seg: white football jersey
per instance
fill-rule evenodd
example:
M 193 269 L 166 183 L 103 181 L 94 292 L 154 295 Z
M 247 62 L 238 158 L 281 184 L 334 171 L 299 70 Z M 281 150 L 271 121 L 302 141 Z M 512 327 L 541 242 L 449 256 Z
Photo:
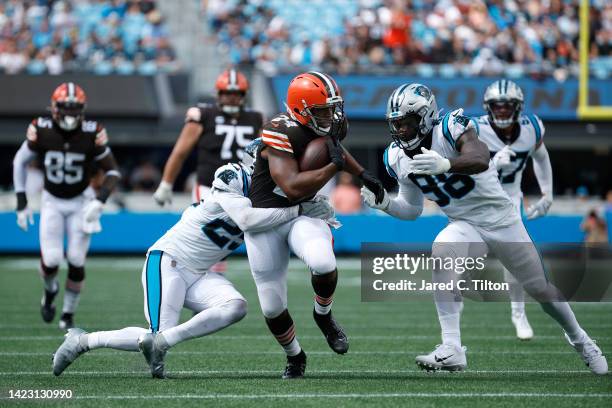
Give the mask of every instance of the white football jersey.
M 281 223 L 286 222 L 298 215 L 299 207 L 277 208 L 252 208 L 251 202 L 247 197 L 251 176 L 249 170 L 242 166 L 230 163 L 219 168 L 215 173 L 212 193 L 206 199 L 192 205 L 184 211 L 179 222 L 164 234 L 149 250 L 160 250 L 168 253 L 195 273 L 205 273 L 211 266 L 224 259 L 243 243 L 243 230 L 255 231 L 268 229 Z
M 512 166 L 498 172 L 498 176 L 503 188 L 515 202 L 519 202 L 522 197 L 521 186 L 522 175 L 525 168 L 527 160 L 532 154 L 537 146 L 543 138 L 545 130 L 541 120 L 535 115 L 521 115 L 519 119 L 520 131 L 518 138 L 509 145 L 512 150 L 516 153 L 516 156 L 511 158 L 511 162 Z M 497 136 L 489 121 L 488 115 L 483 115 L 476 120 L 479 128 L 479 139 L 486 143 L 492 157 L 507 144 Z
M 468 175 L 456 173 L 446 173 L 434 176 L 412 174 L 410 159 L 399 146 L 392 142 L 384 154 L 383 160 L 389 174 L 403 184 L 414 183 L 423 193 L 429 199 L 436 202 L 444 213 L 452 220 L 463 220 L 472 224 L 485 227 L 508 225 L 516 221 L 518 217 L 510 199 L 501 186 L 498 179 L 496 171 L 491 162 L 487 171 L 472 175 Z M 435 126 L 433 130 L 431 150 L 435 151 L 443 157 L 450 159 L 460 155 L 456 147 L 457 140 L 470 128 L 477 128 L 476 122 L 468 117 L 462 115 L 462 109 L 447 113 Z

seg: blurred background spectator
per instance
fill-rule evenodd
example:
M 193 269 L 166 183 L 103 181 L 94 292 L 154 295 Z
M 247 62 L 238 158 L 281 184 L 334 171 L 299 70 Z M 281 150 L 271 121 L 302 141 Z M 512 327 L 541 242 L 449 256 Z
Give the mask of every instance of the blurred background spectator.
M 295 7 L 296 1 L 272 0 L 212 1 L 203 1 L 208 23 L 217 36 L 219 50 L 235 64 L 253 64 L 271 74 L 297 67 L 319 67 L 324 70 L 346 73 L 401 69 L 409 66 L 418 74 L 426 77 L 438 74 L 445 76 L 496 75 L 504 74 L 509 77 L 534 76 L 552 76 L 561 81 L 578 72 L 579 0 L 551 0 L 531 1 L 509 0 L 474 1 L 462 0 L 313 0 Z M 612 2 L 592 1 L 591 6 L 591 54 L 594 76 L 608 77 L 612 67 L 610 52 L 612 41 Z
M 608 243 L 608 234 L 606 221 L 598 215 L 596 210 L 591 210 L 588 214 L 583 221 L 581 225 L 581 229 L 585 234 L 584 242 L 588 243 Z
M 346 172 L 340 172 L 337 183 L 331 194 L 330 199 L 337 213 L 342 214 L 350 214 L 360 212 L 362 208 L 362 202 L 360 194 L 360 190 L 351 174 Z
M 113 0 L 109 1 L 97 0 L 66 1 L 62 0 L 1 0 L 0 5 L 0 72 L 11 74 L 26 72 L 32 74 L 49 74 L 56 75 L 65 72 L 87 71 L 102 74 L 116 73 L 121 74 L 152 74 L 159 71 L 170 72 L 176 71 L 179 66 L 174 53 L 169 45 L 162 17 L 152 0 Z

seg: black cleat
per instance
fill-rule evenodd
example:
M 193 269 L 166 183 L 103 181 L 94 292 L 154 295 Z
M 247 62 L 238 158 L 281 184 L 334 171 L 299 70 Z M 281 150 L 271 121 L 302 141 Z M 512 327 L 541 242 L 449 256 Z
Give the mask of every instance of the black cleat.
M 73 318 L 73 314 L 71 313 L 63 313 L 61 316 L 59 323 L 59 328 L 63 330 L 67 330 L 73 328 L 74 326 Z
M 284 372 L 282 378 L 285 379 L 292 379 L 303 378 L 305 373 L 306 365 L 306 360 L 307 360 L 305 352 L 301 349 L 300 353 L 295 356 L 287 356 L 287 364 Z
M 331 349 L 338 354 L 344 354 L 348 351 L 349 347 L 348 339 L 342 328 L 335 320 L 332 316 L 332 311 L 325 315 L 318 314 L 313 309 L 313 316 L 316 323 L 325 337 Z
M 52 322 L 55 316 L 56 311 L 56 307 L 52 304 L 55 297 L 59 291 L 52 292 L 45 290 L 43 296 L 41 300 L 41 306 L 40 310 L 43 321 L 48 323 Z

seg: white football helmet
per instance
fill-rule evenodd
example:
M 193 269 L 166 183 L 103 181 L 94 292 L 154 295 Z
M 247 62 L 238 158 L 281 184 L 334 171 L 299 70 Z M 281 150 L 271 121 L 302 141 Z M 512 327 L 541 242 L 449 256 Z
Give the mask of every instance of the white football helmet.
M 523 93 L 520 87 L 511 80 L 501 79 L 488 86 L 484 94 L 483 108 L 487 111 L 490 121 L 497 127 L 502 129 L 510 126 L 517 121 L 523 109 L 524 101 Z
M 389 125 L 391 136 L 396 143 L 404 150 L 413 150 L 418 147 L 421 142 L 432 130 L 437 120 L 439 111 L 433 94 L 427 86 L 416 83 L 411 84 L 404 84 L 394 90 L 389 99 L 387 104 L 386 119 Z

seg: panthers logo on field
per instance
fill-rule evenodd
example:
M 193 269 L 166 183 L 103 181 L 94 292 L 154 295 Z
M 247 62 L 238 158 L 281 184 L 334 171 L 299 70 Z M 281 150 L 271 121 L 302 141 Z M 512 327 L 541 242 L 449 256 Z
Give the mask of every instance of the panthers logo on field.
M 416 94 L 425 98 L 425 99 L 429 99 L 431 95 L 429 89 L 424 86 L 419 86 L 414 90 L 415 94 Z
M 228 169 L 221 172 L 218 176 L 218 178 L 228 185 L 230 184 L 231 180 L 236 179 L 238 178 L 237 173 Z

